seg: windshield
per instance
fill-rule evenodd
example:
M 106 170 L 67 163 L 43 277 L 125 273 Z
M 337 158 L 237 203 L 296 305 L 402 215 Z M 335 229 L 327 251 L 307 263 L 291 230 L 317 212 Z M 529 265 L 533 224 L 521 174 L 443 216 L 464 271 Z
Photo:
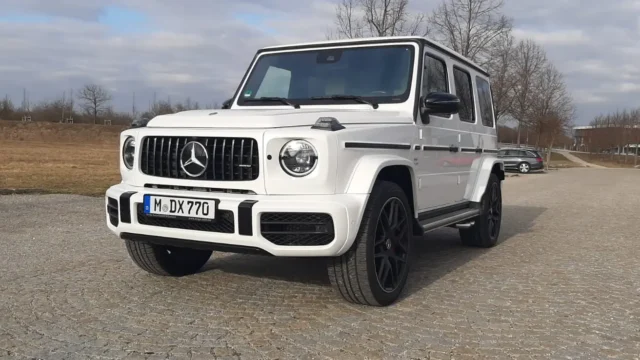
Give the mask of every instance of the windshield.
M 381 104 L 388 103 L 398 103 L 406 101 L 410 93 L 414 56 L 414 47 L 410 45 L 392 46 L 382 46 L 313 50 L 308 50 L 264 55 L 259 58 L 244 87 L 239 94 L 238 104 L 247 106 L 264 105 L 282 106 L 282 102 L 265 99 L 259 102 L 259 98 L 283 98 L 298 105 L 341 104 L 356 103 L 353 99 L 344 98 L 339 95 L 357 96 L 367 101 Z

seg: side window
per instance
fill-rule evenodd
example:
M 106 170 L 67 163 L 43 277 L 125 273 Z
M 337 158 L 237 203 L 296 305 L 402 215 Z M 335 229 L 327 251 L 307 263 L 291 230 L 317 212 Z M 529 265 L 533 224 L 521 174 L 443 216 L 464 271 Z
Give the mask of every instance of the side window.
M 490 127 L 494 127 L 494 116 L 492 103 L 491 98 L 491 91 L 489 82 L 485 79 L 478 76 L 476 79 L 477 89 L 480 108 L 480 115 L 484 126 Z
M 272 66 L 270 66 L 267 70 L 261 83 L 255 95 L 255 98 L 266 97 L 280 97 L 289 98 L 289 91 L 291 80 L 291 72 L 288 70 Z M 250 94 L 245 94 L 245 97 L 252 95 Z
M 441 60 L 426 54 L 425 59 L 425 69 L 423 77 L 422 90 L 422 94 L 425 95 L 434 92 L 449 92 L 447 77 L 447 72 L 445 63 Z
M 454 76 L 456 95 L 460 98 L 461 104 L 459 115 L 461 121 L 473 123 L 475 121 L 473 99 L 473 91 L 471 83 L 471 78 L 470 74 L 454 66 Z

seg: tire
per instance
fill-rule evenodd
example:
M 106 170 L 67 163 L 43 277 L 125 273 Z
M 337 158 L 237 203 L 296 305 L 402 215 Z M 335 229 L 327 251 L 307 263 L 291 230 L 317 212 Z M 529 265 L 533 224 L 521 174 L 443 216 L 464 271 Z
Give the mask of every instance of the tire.
M 334 288 L 344 299 L 351 303 L 374 306 L 388 306 L 397 300 L 402 292 L 406 283 L 410 266 L 413 214 L 406 195 L 400 186 L 395 183 L 386 181 L 379 181 L 374 187 L 366 206 L 357 236 L 351 248 L 344 255 L 329 259 L 328 269 L 329 277 Z M 395 208 L 397 216 L 388 216 Z M 395 233 L 390 238 L 386 233 Z M 380 273 L 382 280 L 379 280 L 378 273 Z
M 531 169 L 531 167 L 529 163 L 525 162 L 522 162 L 518 164 L 517 168 L 520 173 L 529 173 Z
M 475 223 L 471 228 L 458 230 L 463 244 L 469 246 L 487 248 L 495 246 L 499 237 L 502 215 L 502 207 L 501 186 L 500 181 L 496 174 L 492 173 L 489 179 L 481 201 L 481 205 L 482 213 L 476 218 Z
M 194 274 L 201 269 L 211 256 L 212 251 L 158 245 L 140 241 L 125 240 L 126 247 L 130 257 L 138 267 L 152 274 L 164 276 L 172 276 L 176 277 Z

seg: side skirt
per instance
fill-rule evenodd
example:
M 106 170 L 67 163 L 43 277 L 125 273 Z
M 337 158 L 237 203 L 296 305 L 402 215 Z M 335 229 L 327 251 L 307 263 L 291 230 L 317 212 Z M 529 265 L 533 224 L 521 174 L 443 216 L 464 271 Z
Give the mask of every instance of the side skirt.
M 463 203 L 419 213 L 417 221 L 423 232 L 423 234 L 437 229 L 462 223 L 473 219 L 481 214 L 480 204 L 469 202 L 465 202 Z

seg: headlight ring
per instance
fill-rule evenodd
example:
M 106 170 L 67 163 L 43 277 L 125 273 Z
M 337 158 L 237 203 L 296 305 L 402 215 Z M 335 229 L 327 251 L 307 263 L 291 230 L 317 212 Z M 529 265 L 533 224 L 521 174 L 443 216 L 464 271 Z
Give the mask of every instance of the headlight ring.
M 305 140 L 291 140 L 282 147 L 279 157 L 280 164 L 283 170 L 288 174 L 295 177 L 303 177 L 308 175 L 315 170 L 318 162 L 318 154 L 314 146 L 309 142 Z
M 123 145 L 122 156 L 123 162 L 128 169 L 132 170 L 135 157 L 135 138 L 130 136 L 126 138 Z

